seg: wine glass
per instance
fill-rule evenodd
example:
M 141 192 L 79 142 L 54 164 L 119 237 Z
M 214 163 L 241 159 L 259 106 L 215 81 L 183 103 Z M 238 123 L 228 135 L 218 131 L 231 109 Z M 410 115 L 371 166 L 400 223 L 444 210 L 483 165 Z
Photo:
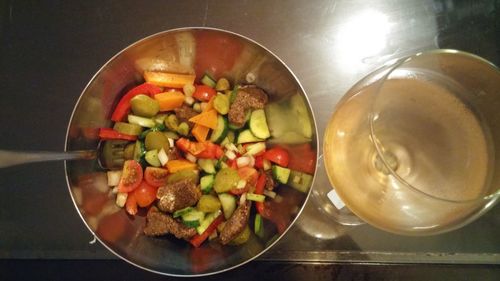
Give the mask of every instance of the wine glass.
M 324 139 L 324 162 L 328 177 L 339 197 L 354 214 L 371 225 L 390 232 L 407 235 L 431 235 L 456 229 L 474 220 L 495 204 L 500 195 L 500 162 L 496 157 L 500 151 L 500 71 L 494 65 L 475 55 L 453 50 L 432 50 L 391 62 L 359 81 L 339 102 L 327 127 Z

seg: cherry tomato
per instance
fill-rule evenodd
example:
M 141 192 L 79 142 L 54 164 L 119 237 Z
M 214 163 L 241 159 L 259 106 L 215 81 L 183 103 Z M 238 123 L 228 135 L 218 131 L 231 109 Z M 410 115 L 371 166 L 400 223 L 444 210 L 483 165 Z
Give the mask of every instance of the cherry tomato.
M 146 207 L 148 206 L 156 200 L 157 189 L 158 188 L 151 185 L 150 185 L 145 181 L 143 181 L 133 192 L 133 197 L 135 198 L 136 202 L 139 207 Z
M 137 213 L 138 209 L 138 207 L 136 199 L 133 192 L 128 193 L 128 194 L 125 206 L 127 213 L 133 216 Z
M 143 171 L 141 165 L 137 161 L 133 160 L 127 160 L 124 164 L 123 169 L 122 176 L 119 183 L 118 188 L 120 192 L 128 192 L 132 191 L 139 186 L 143 178 Z
M 168 175 L 168 170 L 163 168 L 151 167 L 146 167 L 146 168 L 144 172 L 144 178 L 145 180 L 149 185 L 158 187 L 166 184 L 167 179 Z
M 289 156 L 288 152 L 284 149 L 280 147 L 273 147 L 265 152 L 264 154 L 264 158 L 279 165 L 283 167 L 287 167 L 289 163 Z
M 208 86 L 204 85 L 196 85 L 195 90 L 192 97 L 200 101 L 207 102 L 213 97 L 216 96 L 216 90 Z
M 239 168 L 237 172 L 238 172 L 239 177 L 244 180 L 252 186 L 254 186 L 257 181 L 259 175 L 256 169 L 249 167 L 241 167 L 243 168 Z

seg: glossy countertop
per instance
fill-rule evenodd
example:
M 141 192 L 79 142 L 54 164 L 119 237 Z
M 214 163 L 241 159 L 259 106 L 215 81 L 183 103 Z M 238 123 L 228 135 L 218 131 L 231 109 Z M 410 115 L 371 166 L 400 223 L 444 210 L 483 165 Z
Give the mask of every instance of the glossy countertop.
M 453 48 L 477 54 L 500 65 L 500 4 L 496 1 L 395 1 L 334 1 L 126 1 L 0 1 L 0 129 L 2 133 L 0 149 L 64 151 L 66 128 L 73 108 L 81 92 L 97 70 L 113 55 L 135 41 L 160 31 L 184 26 L 206 26 L 229 30 L 256 40 L 280 57 L 296 75 L 307 93 L 313 108 L 320 137 L 336 103 L 355 82 L 390 59 L 433 48 Z M 384 232 L 367 225 L 343 226 L 321 211 L 315 200 L 310 200 L 301 216 L 286 237 L 261 257 L 258 261 L 313 262 L 403 263 L 427 263 L 500 265 L 500 206 L 495 207 L 478 220 L 459 230 L 431 237 L 405 237 Z M 0 259 L 116 259 L 95 241 L 81 220 L 71 201 L 67 188 L 63 162 L 53 162 L 0 169 Z M 314 189 L 329 185 L 322 165 L 320 165 Z

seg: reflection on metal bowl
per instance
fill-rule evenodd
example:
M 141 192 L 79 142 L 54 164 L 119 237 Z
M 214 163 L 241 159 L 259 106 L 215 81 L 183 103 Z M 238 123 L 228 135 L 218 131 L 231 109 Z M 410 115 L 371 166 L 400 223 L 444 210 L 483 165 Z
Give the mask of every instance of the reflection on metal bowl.
M 278 104 L 295 95 L 303 96 L 310 120 L 310 134 L 305 138 L 298 133 L 300 122 L 294 122 L 294 115 L 286 116 L 288 123 L 285 128 L 279 128 L 273 131 L 274 143 L 308 142 L 316 155 L 317 148 L 317 135 L 312 111 L 302 88 L 294 75 L 277 57 L 263 47 L 249 39 L 236 34 L 216 29 L 204 28 L 183 28 L 163 32 L 150 36 L 131 45 L 109 60 L 95 75 L 82 93 L 74 110 L 67 132 L 66 150 L 96 150 L 98 143 L 98 128 L 111 126 L 109 117 L 120 96 L 133 86 L 142 82 L 142 75 L 145 70 L 197 74 L 198 79 L 207 70 L 216 78 L 225 77 L 235 83 L 248 83 L 255 84 L 269 93 L 270 101 Z M 205 243 L 199 248 L 195 248 L 187 242 L 170 237 L 148 237 L 143 235 L 145 210 L 141 210 L 135 217 L 128 216 L 123 209 L 115 207 L 113 194 L 103 181 L 105 173 L 96 161 L 85 161 L 66 162 L 67 181 L 74 202 L 84 222 L 101 243 L 118 256 L 136 266 L 157 273 L 175 276 L 194 276 L 218 273 L 241 265 L 257 257 L 268 249 L 283 236 L 298 216 L 310 192 L 310 188 L 303 193 L 285 186 L 278 188 L 277 193 L 286 201 L 293 202 L 293 207 L 283 204 L 287 208 L 278 208 L 282 212 L 286 212 L 280 235 L 272 223 L 264 223 L 266 235 L 262 238 L 252 235 L 248 242 L 240 246 L 223 246 L 217 243 Z M 299 141 L 291 141 L 294 137 Z

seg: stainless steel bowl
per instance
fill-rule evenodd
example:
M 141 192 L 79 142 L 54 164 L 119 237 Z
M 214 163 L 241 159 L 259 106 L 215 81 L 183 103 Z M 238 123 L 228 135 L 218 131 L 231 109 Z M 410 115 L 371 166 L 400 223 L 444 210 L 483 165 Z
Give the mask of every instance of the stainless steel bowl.
M 98 141 L 97 136 L 98 128 L 111 126 L 110 114 L 120 96 L 132 86 L 142 82 L 142 74 L 144 70 L 158 70 L 182 73 L 199 73 L 207 69 L 217 75 L 226 77 L 235 82 L 251 82 L 266 90 L 272 100 L 279 100 L 298 93 L 307 99 L 302 88 L 297 79 L 286 65 L 267 49 L 252 40 L 237 34 L 217 29 L 207 28 L 182 28 L 158 33 L 143 39 L 127 47 L 112 58 L 96 73 L 82 93 L 75 107 L 68 127 L 66 145 L 66 151 L 97 149 Z M 128 217 L 124 210 L 115 206 L 114 197 L 107 186 L 105 173 L 96 161 L 71 161 L 65 163 L 68 186 L 76 208 L 87 227 L 105 247 L 122 259 L 138 267 L 161 274 L 176 276 L 193 276 L 213 274 L 231 269 L 246 263 L 262 254 L 280 239 L 285 233 L 261 239 L 252 236 L 249 242 L 241 246 L 222 246 L 216 243 L 205 243 L 201 248 L 193 248 L 189 243 L 169 237 L 161 238 L 146 237 L 142 233 L 144 222 L 144 214 L 133 217 Z M 295 209 L 288 210 L 291 219 L 287 227 L 287 231 L 300 213 L 310 192 L 300 194 L 296 199 L 298 203 Z M 311 143 L 314 148 L 318 148 L 316 127 L 313 126 L 314 137 Z M 240 54 L 231 63 L 231 53 L 236 47 Z M 307 101 L 310 117 L 314 120 L 310 105 Z M 201 48 L 206 53 L 200 54 Z M 266 223 L 266 231 L 270 228 Z

